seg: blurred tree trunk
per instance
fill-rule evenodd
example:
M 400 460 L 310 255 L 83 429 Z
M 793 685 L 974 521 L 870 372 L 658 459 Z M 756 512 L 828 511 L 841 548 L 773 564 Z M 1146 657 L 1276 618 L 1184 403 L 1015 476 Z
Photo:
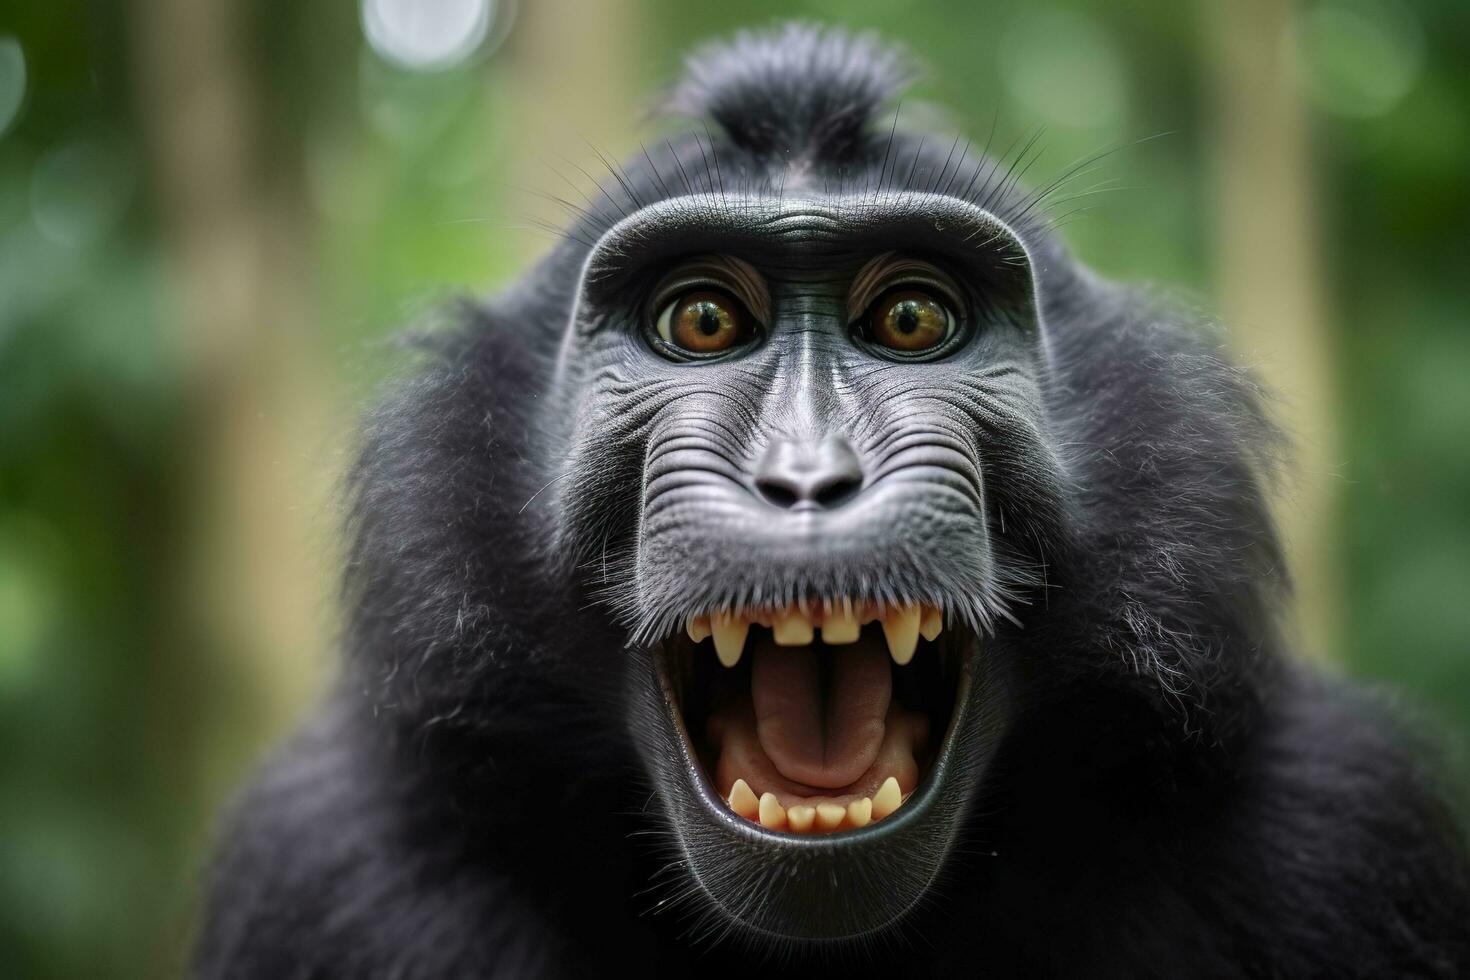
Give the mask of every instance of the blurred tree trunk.
M 1311 656 L 1332 656 L 1338 620 L 1339 572 L 1334 536 L 1339 481 L 1330 341 L 1325 320 L 1307 117 L 1297 76 L 1292 11 L 1290 0 L 1202 0 L 1202 19 L 1214 109 L 1217 218 L 1218 294 L 1236 346 L 1279 396 L 1278 415 L 1293 439 L 1295 469 L 1278 513 L 1297 587 L 1296 624 L 1300 645 Z
M 302 254 L 305 238 L 263 176 L 270 149 L 262 144 L 252 65 L 240 43 L 251 36 L 240 5 L 229 0 L 134 0 L 133 23 L 139 94 L 169 264 L 181 306 L 176 313 L 176 347 L 184 363 L 186 445 L 197 453 L 181 479 L 194 506 L 185 523 L 193 552 L 182 557 L 183 580 L 159 586 L 175 590 L 179 619 L 172 633 L 193 638 L 199 646 L 168 667 L 178 676 L 153 679 L 171 699 L 155 724 L 159 767 L 171 767 L 190 797 L 180 801 L 181 818 L 196 835 L 268 743 L 282 733 L 315 689 L 327 652 L 323 596 L 330 587 L 327 565 L 313 547 L 334 467 L 322 463 L 329 373 L 314 347 Z M 181 840 L 184 861 L 197 862 L 200 839 Z

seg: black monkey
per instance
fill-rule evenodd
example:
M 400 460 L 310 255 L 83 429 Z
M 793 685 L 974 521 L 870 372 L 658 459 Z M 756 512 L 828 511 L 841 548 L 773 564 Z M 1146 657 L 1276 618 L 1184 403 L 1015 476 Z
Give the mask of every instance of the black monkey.
M 1257 388 L 1202 327 L 1080 267 L 1047 230 L 1041 192 L 1022 191 L 1007 165 L 893 128 L 903 60 L 874 41 L 794 26 L 700 51 L 672 96 L 674 110 L 709 122 L 634 159 L 523 282 L 424 342 L 430 364 L 373 416 L 354 478 L 345 682 L 240 803 L 218 859 L 196 966 L 202 977 L 473 977 L 853 971 L 924 976 L 1388 977 L 1470 975 L 1470 867 L 1461 830 L 1418 755 L 1369 697 L 1290 658 L 1274 626 L 1287 586 L 1266 500 L 1280 453 Z

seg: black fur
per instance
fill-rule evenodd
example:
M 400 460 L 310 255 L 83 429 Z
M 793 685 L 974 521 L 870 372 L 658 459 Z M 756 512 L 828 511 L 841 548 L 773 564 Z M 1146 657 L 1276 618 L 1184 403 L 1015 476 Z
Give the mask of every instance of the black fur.
M 672 105 L 715 124 L 630 164 L 522 283 L 424 342 L 426 366 L 373 416 L 354 478 L 347 665 L 340 689 L 241 802 L 224 837 L 196 964 L 201 977 L 410 977 L 737 972 L 788 966 L 807 976 L 837 966 L 928 976 L 1451 977 L 1470 975 L 1470 871 L 1463 834 L 1435 785 L 1422 748 L 1404 739 L 1373 698 L 1290 658 L 1274 625 L 1288 588 L 1267 507 L 1279 446 L 1251 377 L 1229 363 L 1212 329 L 1081 269 L 1046 229 L 1041 195 L 1019 189 L 1003 161 L 892 131 L 891 101 L 905 75 L 900 58 L 870 42 L 798 26 L 699 54 Z M 551 380 L 587 244 L 628 213 L 676 193 L 707 190 L 732 200 L 780 193 L 796 171 L 817 186 L 879 196 L 906 188 L 942 192 L 981 204 L 1018 231 L 1033 265 L 1049 357 L 1046 413 L 1064 481 L 1044 508 L 1040 489 L 1003 500 L 995 531 L 1011 566 L 1031 565 L 1035 584 L 994 621 L 995 643 L 1017 655 L 1019 714 L 1000 745 L 940 878 L 912 916 L 866 941 L 801 947 L 742 935 L 705 909 L 665 847 L 671 840 L 629 731 L 627 625 L 606 600 L 629 570 L 553 549 L 564 493 L 630 493 L 613 474 L 572 491 L 554 486 L 568 446 Z

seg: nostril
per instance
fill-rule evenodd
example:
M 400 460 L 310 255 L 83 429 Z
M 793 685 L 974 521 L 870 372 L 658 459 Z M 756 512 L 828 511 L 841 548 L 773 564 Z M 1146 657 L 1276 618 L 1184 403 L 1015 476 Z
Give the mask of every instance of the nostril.
M 840 474 L 814 488 L 813 499 L 820 506 L 829 508 L 838 506 L 857 493 L 861 486 L 861 478 L 847 474 Z
M 780 480 L 768 478 L 762 478 L 755 481 L 755 486 L 759 493 L 767 502 L 787 510 L 797 505 L 801 499 L 798 489 Z

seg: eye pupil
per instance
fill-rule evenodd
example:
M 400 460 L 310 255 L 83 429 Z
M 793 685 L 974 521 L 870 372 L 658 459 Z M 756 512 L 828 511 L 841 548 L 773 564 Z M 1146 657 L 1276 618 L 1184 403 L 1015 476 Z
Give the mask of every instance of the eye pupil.
M 708 337 L 712 337 L 719 332 L 721 325 L 721 320 L 717 311 L 710 304 L 702 304 L 697 327 L 699 331 Z
M 904 334 L 912 334 L 919 327 L 919 316 L 910 302 L 901 305 L 897 313 L 896 322 L 897 329 Z

